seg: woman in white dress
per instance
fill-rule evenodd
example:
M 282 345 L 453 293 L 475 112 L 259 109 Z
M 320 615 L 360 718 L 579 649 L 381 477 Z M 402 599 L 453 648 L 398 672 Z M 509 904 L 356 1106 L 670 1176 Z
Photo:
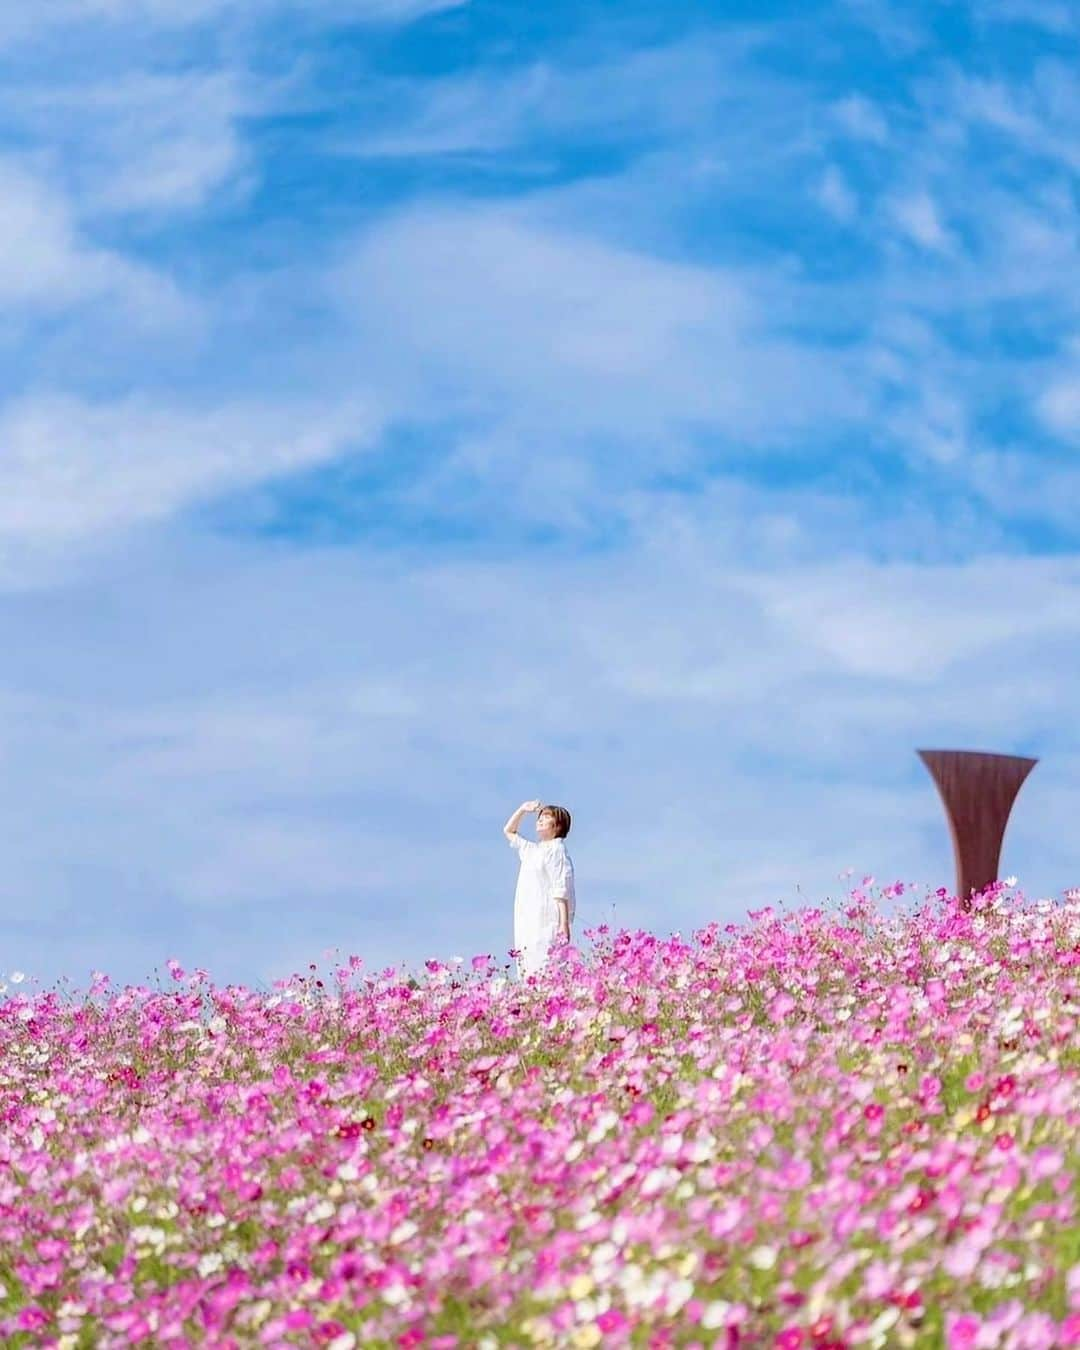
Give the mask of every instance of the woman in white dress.
M 514 901 L 514 947 L 518 952 L 518 972 L 523 978 L 542 969 L 553 943 L 562 940 L 569 942 L 576 905 L 573 865 L 564 843 L 571 826 L 571 815 L 564 807 L 543 804 L 535 800 L 523 803 L 504 825 L 504 834 L 521 859 Z M 537 842 L 523 838 L 517 831 L 523 815 L 537 812 Z

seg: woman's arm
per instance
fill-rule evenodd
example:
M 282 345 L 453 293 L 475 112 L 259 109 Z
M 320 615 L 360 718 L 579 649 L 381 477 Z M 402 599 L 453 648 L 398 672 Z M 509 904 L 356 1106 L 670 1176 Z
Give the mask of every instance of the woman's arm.
M 559 934 L 569 942 L 570 938 L 569 903 L 566 898 L 557 898 L 556 902 L 559 910 Z
M 522 804 L 511 816 L 503 827 L 503 834 L 509 838 L 518 833 L 518 826 L 523 815 L 538 811 L 541 804 L 538 800 L 531 800 Z

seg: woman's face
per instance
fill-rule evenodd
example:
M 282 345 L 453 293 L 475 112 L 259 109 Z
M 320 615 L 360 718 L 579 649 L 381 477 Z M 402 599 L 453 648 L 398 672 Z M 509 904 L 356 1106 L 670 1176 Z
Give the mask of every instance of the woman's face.
M 553 817 L 549 814 L 541 813 L 537 819 L 537 835 L 540 840 L 548 840 L 555 837 L 555 822 Z

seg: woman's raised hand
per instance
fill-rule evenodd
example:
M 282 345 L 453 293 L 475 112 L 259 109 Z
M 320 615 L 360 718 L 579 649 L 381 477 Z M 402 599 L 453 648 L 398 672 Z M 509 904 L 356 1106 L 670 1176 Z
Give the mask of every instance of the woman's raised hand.
M 540 801 L 535 799 L 524 802 L 520 809 L 527 812 L 535 812 L 539 810 L 541 805 Z

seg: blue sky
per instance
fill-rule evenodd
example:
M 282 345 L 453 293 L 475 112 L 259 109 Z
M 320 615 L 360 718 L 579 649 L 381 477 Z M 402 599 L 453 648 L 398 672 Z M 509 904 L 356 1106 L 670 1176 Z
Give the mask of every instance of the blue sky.
M 986 748 L 1041 757 L 1015 808 L 1003 863 L 1031 893 L 1053 896 L 1078 880 L 1080 580 L 1079 16 L 1059 0 L 538 6 L 402 0 L 37 0 L 0 15 L 0 802 L 0 967 L 85 983 L 92 968 L 139 980 L 173 956 L 227 979 L 270 981 L 337 946 L 376 967 L 509 948 L 514 865 L 499 828 L 519 801 L 535 796 L 571 807 L 581 929 L 605 921 L 683 933 L 764 903 L 835 897 L 843 870 L 938 884 L 953 876 L 945 821 L 916 747 Z

